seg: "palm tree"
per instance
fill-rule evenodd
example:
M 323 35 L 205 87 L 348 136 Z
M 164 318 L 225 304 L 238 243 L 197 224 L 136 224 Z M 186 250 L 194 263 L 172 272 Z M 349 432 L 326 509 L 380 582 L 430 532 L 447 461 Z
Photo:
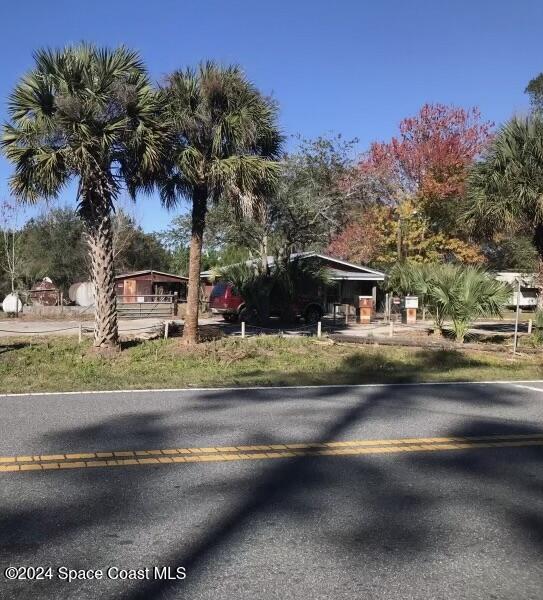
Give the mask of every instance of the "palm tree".
M 153 174 L 161 165 L 164 127 L 158 118 L 158 96 L 151 86 L 143 64 L 138 54 L 123 47 L 113 50 L 101 49 L 85 44 L 58 50 L 42 50 L 34 53 L 35 67 L 19 81 L 9 99 L 10 122 L 5 125 L 1 142 L 6 156 L 16 167 L 10 182 L 14 194 L 22 200 L 31 203 L 56 197 L 72 177 L 78 181 L 78 212 L 85 225 L 90 257 L 92 277 L 95 288 L 95 323 L 94 344 L 96 348 L 118 348 L 118 332 L 114 278 L 111 217 L 118 194 L 124 186 L 134 198 L 138 189 L 149 190 L 153 182 Z
M 433 317 L 436 333 L 442 332 L 445 319 L 450 319 L 456 340 L 462 342 L 472 324 L 477 318 L 491 316 L 501 316 L 501 312 L 509 299 L 511 291 L 508 286 L 496 280 L 483 269 L 469 265 L 433 263 L 419 264 L 401 262 L 396 264 L 391 270 L 387 279 L 387 289 L 403 295 L 416 294 Z
M 192 223 L 190 249 L 186 316 L 183 336 L 186 343 L 195 343 L 198 337 L 198 318 L 202 243 L 208 204 L 224 199 L 232 203 L 241 218 L 251 215 L 259 205 L 258 199 L 270 194 L 276 185 L 279 169 L 278 158 L 282 139 L 277 126 L 277 110 L 274 102 L 262 95 L 236 66 L 222 67 L 208 61 L 194 70 L 177 71 L 170 76 L 163 92 L 174 131 L 175 140 L 171 163 L 167 165 L 168 177 L 163 183 L 162 196 L 164 204 L 172 209 L 184 198 L 192 205 Z
M 443 264 L 433 269 L 432 277 L 428 288 L 429 303 L 432 311 L 439 315 L 441 319 L 448 318 L 452 320 L 452 326 L 456 341 L 463 342 L 469 329 L 477 318 L 495 316 L 501 317 L 502 311 L 510 297 L 511 290 L 503 283 L 498 281 L 479 267 L 448 264 Z
M 535 245 L 541 258 L 543 258 L 543 116 L 535 114 L 526 118 L 514 118 L 498 132 L 482 161 L 476 164 L 472 170 L 469 180 L 468 193 L 468 205 L 463 215 L 475 230 L 487 234 L 503 231 L 515 232 L 528 229 L 532 231 Z

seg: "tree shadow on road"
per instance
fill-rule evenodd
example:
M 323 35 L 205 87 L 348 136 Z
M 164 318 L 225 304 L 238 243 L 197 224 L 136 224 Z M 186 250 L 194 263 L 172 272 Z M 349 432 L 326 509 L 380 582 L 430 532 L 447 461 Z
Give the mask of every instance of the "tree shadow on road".
M 149 538 L 142 557 L 156 565 L 187 568 L 188 581 L 160 581 L 126 582 L 114 595 L 132 600 L 184 596 L 199 597 L 199 588 L 226 564 L 226 556 L 240 552 L 240 540 L 250 538 L 250 552 L 257 552 L 258 539 L 270 524 L 285 523 L 287 545 L 308 520 L 314 524 L 314 535 L 308 540 L 299 538 L 297 552 L 314 555 L 319 546 L 335 549 L 351 567 L 354 578 L 361 565 L 350 562 L 353 554 L 366 561 L 366 577 L 384 575 L 370 557 L 391 556 L 398 570 L 445 548 L 454 554 L 466 540 L 455 511 L 465 510 L 473 517 L 484 513 L 484 519 L 504 519 L 520 543 L 530 551 L 541 552 L 542 509 L 541 449 L 534 447 L 521 450 L 498 449 L 462 452 L 417 453 L 372 457 L 301 457 L 264 462 L 224 463 L 214 469 L 208 464 L 77 471 L 20 475 L 31 478 L 34 489 L 51 486 L 59 490 L 55 501 L 46 506 L 37 499 L 3 512 L 0 527 L 5 533 L 1 549 L 12 559 L 26 560 L 40 548 L 56 549 L 57 556 L 83 565 L 96 566 L 97 548 L 80 549 L 74 558 L 74 543 L 84 544 L 88 537 L 102 536 L 104 548 L 120 552 L 134 542 L 131 536 L 107 538 L 109 527 L 132 529 L 134 520 L 141 520 Z M 284 413 L 293 421 L 311 420 L 311 433 L 288 441 L 313 442 L 347 439 L 353 431 L 371 438 L 372 427 L 385 419 L 399 423 L 396 429 L 391 425 L 392 437 L 397 437 L 402 418 L 407 421 L 417 415 L 444 414 L 439 430 L 428 431 L 426 435 L 475 435 L 537 433 L 542 431 L 513 415 L 524 406 L 518 391 L 502 387 L 498 400 L 493 386 L 461 387 L 406 386 L 351 389 L 347 402 L 340 387 L 305 390 L 303 403 L 292 394 L 292 404 L 284 403 L 285 390 L 213 391 L 200 395 L 184 413 L 189 420 L 192 410 L 205 411 L 209 416 L 207 436 L 218 436 L 224 426 L 219 411 L 232 411 L 242 419 L 243 412 L 258 407 L 262 412 L 261 424 L 248 434 L 238 435 L 236 445 L 284 443 L 290 432 L 271 430 L 269 424 Z M 40 440 L 53 452 L 65 447 L 66 442 L 80 450 L 154 448 L 178 447 L 191 445 L 191 422 L 171 426 L 163 414 L 149 410 L 58 432 Z M 180 469 L 179 485 L 162 499 L 159 491 L 168 469 Z M 54 581 L 40 589 L 66 598 L 66 586 Z M 488 418 L 487 410 L 499 405 L 506 416 Z M 211 497 L 213 510 L 205 515 L 197 514 L 199 501 L 205 509 Z M 161 534 L 164 521 L 172 518 L 169 535 Z M 316 417 L 329 407 L 329 417 L 318 424 Z M 345 368 L 356 368 L 356 363 L 346 363 Z M 188 520 L 185 526 L 176 509 Z M 445 476 L 454 484 L 443 484 Z M 191 470 L 185 479 L 183 469 Z M 282 403 L 278 412 L 273 406 Z

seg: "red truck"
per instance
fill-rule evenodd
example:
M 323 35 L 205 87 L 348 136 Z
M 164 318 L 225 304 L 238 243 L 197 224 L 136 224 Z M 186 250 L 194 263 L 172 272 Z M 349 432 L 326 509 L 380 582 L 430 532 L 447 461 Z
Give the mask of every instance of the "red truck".
M 209 302 L 212 313 L 222 315 L 225 321 L 230 322 L 244 321 L 249 322 L 253 321 L 257 316 L 246 305 L 244 300 L 232 284 L 224 282 L 218 282 L 213 287 L 210 295 Z M 282 316 L 288 314 L 297 319 L 302 317 L 306 323 L 311 324 L 318 322 L 324 313 L 323 306 L 319 300 L 311 297 L 300 296 L 292 305 L 288 307 L 280 306 L 272 301 L 270 303 L 270 316 Z

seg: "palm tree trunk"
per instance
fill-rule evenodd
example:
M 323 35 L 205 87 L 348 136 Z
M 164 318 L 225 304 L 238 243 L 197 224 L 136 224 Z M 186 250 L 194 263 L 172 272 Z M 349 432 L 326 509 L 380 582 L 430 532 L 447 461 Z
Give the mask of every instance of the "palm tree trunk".
M 94 348 L 101 350 L 120 350 L 117 315 L 114 266 L 113 231 L 111 218 L 112 204 L 112 183 L 105 169 L 94 168 L 90 170 L 88 176 L 81 179 L 79 192 L 80 202 L 79 213 L 85 224 L 91 264 L 91 278 L 94 285 L 95 305 Z
M 187 303 L 183 334 L 183 340 L 188 344 L 193 344 L 198 342 L 198 321 L 200 289 L 200 281 L 201 259 L 204 229 L 205 229 L 205 220 L 207 209 L 207 188 L 200 188 L 195 191 L 193 198 L 192 215 L 192 226 L 189 259 Z
M 99 349 L 112 349 L 117 351 L 120 347 L 119 342 L 114 271 L 113 236 L 111 218 L 109 208 L 101 211 L 95 211 L 94 218 L 91 222 L 87 222 L 87 239 L 91 261 L 91 272 L 95 295 L 95 313 L 94 346 Z
M 261 240 L 260 247 L 261 266 L 263 274 L 268 274 L 269 269 L 268 260 L 268 237 L 267 233 L 264 233 Z
M 533 242 L 538 252 L 540 257 L 543 258 L 543 223 L 538 223 L 535 225 L 533 237 Z

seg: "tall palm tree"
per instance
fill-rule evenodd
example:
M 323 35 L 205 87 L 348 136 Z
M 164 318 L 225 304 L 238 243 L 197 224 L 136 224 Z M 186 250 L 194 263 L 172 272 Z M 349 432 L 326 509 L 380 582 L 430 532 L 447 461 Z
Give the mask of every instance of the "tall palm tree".
M 10 122 L 5 125 L 1 142 L 6 156 L 16 167 L 10 183 L 13 193 L 22 200 L 31 203 L 56 197 L 73 177 L 78 181 L 78 212 L 86 227 L 93 281 L 95 286 L 95 323 L 94 346 L 98 348 L 118 348 L 118 333 L 114 277 L 111 215 L 120 190 L 125 187 L 133 198 L 138 189 L 150 190 L 154 174 L 162 163 L 162 149 L 165 127 L 158 118 L 159 98 L 151 85 L 143 64 L 138 54 L 123 47 L 114 50 L 102 49 L 83 44 L 59 50 L 40 50 L 34 54 L 35 68 L 20 79 L 9 99 Z
M 167 165 L 168 177 L 162 188 L 163 203 L 171 209 L 184 199 L 192 205 L 192 219 L 186 316 L 183 336 L 187 343 L 195 343 L 198 337 L 198 318 L 202 243 L 207 209 L 210 203 L 225 199 L 231 202 L 242 218 L 254 212 L 258 205 L 258 201 L 275 188 L 279 171 L 278 159 L 282 140 L 277 124 L 277 110 L 274 102 L 263 96 L 236 66 L 222 67 L 208 61 L 195 69 L 174 72 L 169 78 L 163 92 L 173 127 L 175 139 L 171 163 Z
M 543 119 L 541 115 L 535 114 L 526 118 L 514 118 L 498 132 L 483 159 L 474 166 L 469 179 L 467 207 L 464 216 L 474 229 L 487 234 L 504 231 L 532 230 L 535 246 L 543 259 Z

